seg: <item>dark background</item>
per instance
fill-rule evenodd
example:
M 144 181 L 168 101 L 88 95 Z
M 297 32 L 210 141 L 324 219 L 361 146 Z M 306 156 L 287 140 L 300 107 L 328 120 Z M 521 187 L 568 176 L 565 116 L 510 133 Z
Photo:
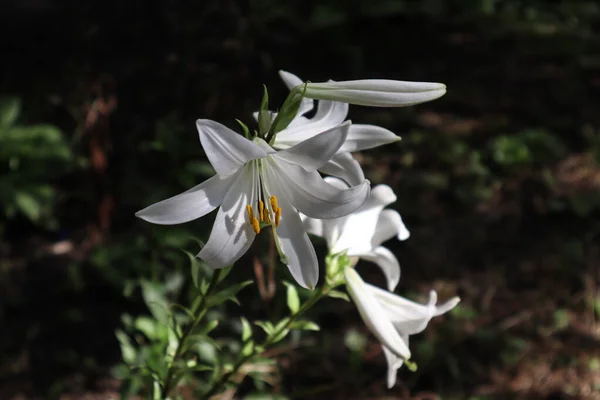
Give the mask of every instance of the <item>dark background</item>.
M 449 93 L 433 102 L 399 110 L 352 107 L 349 116 L 354 122 L 379 124 L 403 136 L 401 142 L 357 155 L 372 183 L 387 183 L 395 189 L 399 200 L 393 205 L 402 215 L 413 236 L 405 243 L 390 242 L 404 269 L 398 292 L 421 301 L 431 288 L 437 289 L 442 300 L 459 294 L 463 303 L 448 316 L 436 319 L 411 345 L 419 371 L 400 370 L 398 386 L 385 390 L 385 360 L 375 339 L 367 333 L 353 305 L 328 299 L 311 316 L 323 325 L 321 333 L 309 335 L 310 344 L 286 350 L 277 356 L 281 373 L 272 391 L 296 398 L 506 399 L 600 399 L 600 4 L 593 1 L 430 0 L 220 1 L 109 1 L 1 0 L 0 5 L 0 363 L 0 399 L 100 399 L 117 397 L 122 377 L 112 368 L 120 362 L 119 344 L 113 332 L 122 326 L 121 314 L 147 315 L 137 283 L 143 280 L 166 286 L 174 273 L 187 274 L 186 258 L 177 248 L 195 249 L 189 235 L 205 238 L 211 218 L 173 227 L 152 226 L 134 218 L 134 211 L 193 186 L 212 174 L 197 138 L 195 119 L 211 118 L 236 129 L 235 117 L 252 124 L 251 114 L 258 106 L 266 83 L 274 108 L 287 94 L 276 72 L 282 68 L 312 81 L 376 78 L 445 82 Z M 268 315 L 269 301 L 252 285 L 242 306 L 223 311 L 231 318 Z M 243 258 L 232 276 L 254 277 L 250 259 Z M 370 282 L 383 282 L 377 269 L 358 266 Z M 283 268 L 278 277 L 291 279 Z

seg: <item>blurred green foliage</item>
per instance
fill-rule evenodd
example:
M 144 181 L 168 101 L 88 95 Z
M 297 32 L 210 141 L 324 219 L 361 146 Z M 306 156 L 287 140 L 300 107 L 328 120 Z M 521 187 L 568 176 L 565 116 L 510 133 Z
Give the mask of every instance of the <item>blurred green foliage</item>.
M 0 163 L 3 167 L 0 171 L 0 206 L 4 215 L 8 219 L 12 219 L 21 214 L 35 224 L 41 225 L 48 229 L 56 229 L 58 222 L 54 216 L 53 209 L 57 194 L 54 180 L 66 173 L 75 166 L 74 158 L 69 145 L 63 134 L 57 127 L 50 125 L 26 125 L 17 123 L 21 112 L 21 101 L 17 98 L 0 98 Z M 0 222 L 0 233 L 3 227 Z

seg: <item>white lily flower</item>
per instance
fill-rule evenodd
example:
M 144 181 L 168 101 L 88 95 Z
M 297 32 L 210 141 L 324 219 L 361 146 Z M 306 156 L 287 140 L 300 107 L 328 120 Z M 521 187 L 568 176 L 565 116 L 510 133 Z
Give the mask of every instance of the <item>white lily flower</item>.
M 406 240 L 410 235 L 397 211 L 383 208 L 397 200 L 396 196 L 389 186 L 381 184 L 373 187 L 367 200 L 358 210 L 351 214 L 340 218 L 327 220 L 317 219 L 302 216 L 307 232 L 322 237 L 326 240 L 330 254 L 338 253 L 343 251 L 356 262 L 361 258 L 375 263 L 381 268 L 387 280 L 389 290 L 394 290 L 400 279 L 400 266 L 397 259 L 391 251 L 380 245 L 395 236 L 400 240 Z M 341 189 L 346 189 L 349 187 L 342 181 L 331 176 L 324 179 L 329 183 Z
M 330 100 L 365 106 L 380 107 L 397 107 L 410 106 L 437 99 L 446 93 L 446 84 L 431 82 L 417 82 L 376 79 L 367 80 L 335 81 L 316 83 L 308 82 L 297 90 L 306 97 L 321 100 Z
M 364 179 L 363 171 L 359 164 L 352 156 L 350 152 L 365 150 L 400 140 L 399 136 L 388 130 L 379 126 L 363 124 L 352 124 L 345 142 L 331 159 L 318 169 L 323 173 L 339 177 L 353 186 L 360 184 Z M 346 121 L 349 107 L 347 103 L 323 100 L 319 102 L 315 115 L 310 119 L 303 116 L 314 109 L 314 100 L 304 97 L 301 102 L 298 112 L 295 117 L 286 128 L 277 133 L 271 146 L 277 149 L 287 149 L 322 132 L 333 128 Z M 303 80 L 288 72 L 280 71 L 280 76 L 290 90 L 302 84 Z M 258 113 L 254 113 L 255 119 L 259 118 Z M 272 113 L 273 119 L 276 114 Z
M 352 267 L 346 267 L 345 274 L 348 291 L 356 305 L 363 320 L 368 328 L 381 342 L 388 366 L 387 383 L 388 388 L 394 387 L 396 381 L 397 371 L 410 356 L 409 343 L 409 336 L 422 332 L 433 317 L 439 316 L 451 310 L 460 302 L 459 298 L 455 297 L 437 307 L 437 294 L 434 290 L 430 291 L 428 304 L 420 304 L 366 283 Z
M 292 275 L 301 286 L 313 289 L 318 281 L 318 261 L 313 247 L 302 224 L 298 211 L 315 218 L 335 218 L 346 215 L 361 206 L 370 192 L 369 181 L 365 180 L 359 185 L 343 191 L 325 182 L 316 170 L 329 160 L 344 142 L 348 133 L 348 124 L 343 124 L 285 150 L 275 151 L 261 138 L 249 140 L 220 124 L 209 120 L 198 120 L 196 123 L 201 143 L 209 160 L 216 172 L 215 176 L 183 193 L 152 205 L 136 213 L 138 217 L 152 223 L 169 225 L 183 223 L 199 218 L 220 207 L 217 214 L 209 239 L 198 255 L 213 268 L 221 268 L 230 265 L 239 259 L 249 248 L 262 226 L 269 225 L 273 227 L 277 246 Z

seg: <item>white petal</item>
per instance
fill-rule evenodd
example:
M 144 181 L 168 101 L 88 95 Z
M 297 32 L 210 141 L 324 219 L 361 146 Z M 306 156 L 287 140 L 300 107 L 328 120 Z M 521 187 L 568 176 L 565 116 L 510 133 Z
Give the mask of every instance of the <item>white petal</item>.
M 376 230 L 371 242 L 372 246 L 376 247 L 395 236 L 400 240 L 405 240 L 409 238 L 410 234 L 404 224 L 400 215 L 396 210 L 386 209 L 381 212 L 378 220 Z
M 256 193 L 258 174 L 258 170 L 253 164 L 242 169 L 228 191 L 217 214 L 209 239 L 198 255 L 198 257 L 206 261 L 211 268 L 220 268 L 230 265 L 236 261 L 248 250 L 256 235 L 249 221 L 245 205 L 256 204 Z
M 370 183 L 367 179 L 360 185 L 345 190 L 341 190 L 325 182 L 317 171 L 308 171 L 297 165 L 288 163 L 271 157 L 270 163 L 262 163 L 271 167 L 264 169 L 269 175 L 269 180 L 276 182 L 279 189 L 292 205 L 299 211 L 312 218 L 337 218 L 348 214 L 356 210 L 364 203 L 370 192 Z M 272 193 L 278 197 L 280 193 Z
M 352 152 L 369 149 L 383 145 L 401 140 L 401 138 L 385 128 L 373 125 L 369 125 L 353 124 L 350 128 L 348 136 L 344 145 L 340 148 L 339 152 Z
M 395 201 L 396 197 L 392 189 L 386 185 L 381 184 L 374 186 L 369 196 L 361 208 L 349 216 L 343 229 L 332 251 L 336 252 L 348 250 L 348 254 L 357 254 L 369 252 L 374 248 L 372 245 L 372 238 L 376 232 L 379 216 L 385 206 Z
M 304 83 L 300 78 L 295 75 L 285 71 L 281 70 L 280 69 L 279 74 L 284 83 L 289 90 Z M 314 100 L 310 99 L 311 98 L 304 97 L 301 102 L 300 108 L 297 115 L 302 115 L 312 110 L 314 106 Z
M 313 246 L 308 236 L 305 231 L 302 221 L 298 213 L 287 200 L 283 198 L 279 198 L 278 204 L 281 209 L 281 215 L 280 224 L 276 229 L 276 238 L 282 251 L 288 259 L 287 264 L 290 272 L 298 284 L 305 288 L 314 289 L 318 281 L 318 260 Z M 272 181 L 267 180 L 267 185 L 269 193 L 276 193 L 278 188 Z
M 303 141 L 285 150 L 281 150 L 274 154 L 273 157 L 295 164 L 301 165 L 305 169 L 310 170 L 314 170 L 322 166 L 335 154 L 345 141 L 350 127 L 350 121 L 342 124 L 318 134 L 309 139 Z
M 234 174 L 224 178 L 216 175 L 191 189 L 183 193 L 151 205 L 137 212 L 136 216 L 151 223 L 169 225 L 187 222 L 201 217 L 209 213 L 221 204 L 226 193 L 238 174 Z
M 230 174 L 238 169 L 250 160 L 262 158 L 267 154 L 254 143 L 221 124 L 210 120 L 197 120 L 196 124 L 199 134 L 201 143 L 210 162 L 218 175 L 225 176 Z
M 323 173 L 338 177 L 344 180 L 351 186 L 359 185 L 365 178 L 363 171 L 359 163 L 354 159 L 350 153 L 338 153 L 335 155 L 329 161 L 319 168 L 319 171 Z
M 395 385 L 397 377 L 397 370 L 401 367 L 403 363 L 403 359 L 398 357 L 390 350 L 386 346 L 382 345 L 382 348 L 388 365 L 387 378 L 387 386 L 389 390 Z
M 349 293 L 355 303 L 364 322 L 368 329 L 376 336 L 378 340 L 397 356 L 406 359 L 410 358 L 410 351 L 390 321 L 387 317 L 385 312 L 374 296 L 370 293 L 365 284 L 353 268 L 347 267 L 344 272 L 346 277 L 347 287 Z
M 410 335 L 422 332 L 426 327 L 428 323 L 434 316 L 438 316 L 452 309 L 460 300 L 456 297 L 451 299 L 439 307 L 435 305 L 437 298 L 437 294 L 434 290 L 430 292 L 430 299 L 427 305 L 417 303 L 374 286 L 366 284 L 370 292 L 374 295 L 385 310 L 388 316 L 392 321 L 396 329 L 403 335 Z
M 304 96 L 316 99 L 338 101 L 367 106 L 388 107 L 407 106 L 433 100 L 442 96 L 446 93 L 446 86 L 440 83 L 396 81 L 390 80 L 356 80 L 348 81 L 317 83 L 308 83 Z
M 311 218 L 304 215 L 305 214 L 300 214 L 304 227 L 307 233 L 320 237 L 323 237 L 323 220 Z
M 291 206 L 286 209 L 285 202 L 280 202 L 282 209 L 281 222 L 277 230 L 277 236 L 282 250 L 288 259 L 288 267 L 292 275 L 298 284 L 303 287 L 311 290 L 315 288 L 318 281 L 319 276 L 318 260 L 313 246 L 308 236 L 304 230 L 302 223 L 297 213 Z
M 361 253 L 348 252 L 348 256 L 357 256 L 363 259 L 377 264 L 383 272 L 387 281 L 389 291 L 394 291 L 399 282 L 401 273 L 400 266 L 396 257 L 391 251 L 384 247 L 380 246 L 369 252 Z
M 278 133 L 273 144 L 275 148 L 286 148 L 310 138 L 316 135 L 339 125 L 345 120 L 348 112 L 348 104 L 338 102 L 320 101 L 317 112 L 313 118 L 309 119 L 302 117 L 295 120 L 285 129 Z

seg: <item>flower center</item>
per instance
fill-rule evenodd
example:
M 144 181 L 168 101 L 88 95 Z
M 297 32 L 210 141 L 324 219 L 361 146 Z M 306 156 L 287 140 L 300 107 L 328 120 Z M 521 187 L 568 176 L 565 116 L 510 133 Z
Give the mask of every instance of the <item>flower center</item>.
M 258 218 L 255 216 L 253 208 L 250 204 L 246 205 L 247 214 L 249 219 L 248 222 L 252 227 L 256 234 L 260 234 L 261 224 L 270 225 L 274 224 L 277 228 L 280 223 L 282 209 L 278 205 L 277 196 L 272 195 L 269 200 L 270 206 L 265 207 L 264 201 L 259 200 L 258 207 Z

